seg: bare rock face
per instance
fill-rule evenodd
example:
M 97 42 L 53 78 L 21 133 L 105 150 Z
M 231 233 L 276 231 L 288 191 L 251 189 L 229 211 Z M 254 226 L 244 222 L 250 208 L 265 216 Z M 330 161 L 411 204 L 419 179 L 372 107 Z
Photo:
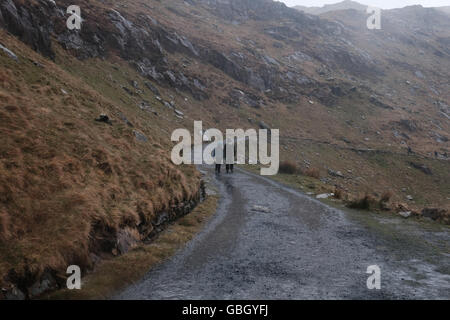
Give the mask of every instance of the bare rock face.
M 57 15 L 62 13 L 57 11 L 55 7 L 49 5 L 45 2 L 37 8 L 31 5 L 15 7 L 17 6 L 13 0 L 5 0 L 0 3 L 0 26 L 2 26 L 25 43 L 29 45 L 35 50 L 48 57 L 54 58 L 54 53 L 51 47 L 50 33 L 52 28 L 51 23 L 49 23 L 48 17 Z
M 296 102 L 300 93 L 306 94 L 304 87 L 312 85 L 310 81 L 306 80 L 300 74 L 288 78 L 282 70 L 285 63 L 272 58 L 266 53 L 251 49 L 246 57 L 242 53 L 224 52 L 214 46 L 198 39 L 192 39 L 160 24 L 150 17 L 144 14 L 131 18 L 125 12 L 97 7 L 82 12 L 83 21 L 81 30 L 69 30 L 65 24 L 66 19 L 65 6 L 69 3 L 63 0 L 57 4 L 51 1 L 43 0 L 35 4 L 13 0 L 4 0 L 0 6 L 0 24 L 36 50 L 53 59 L 54 55 L 50 40 L 54 36 L 60 44 L 78 58 L 107 57 L 111 54 L 118 54 L 133 65 L 140 74 L 162 85 L 173 87 L 193 95 L 194 99 L 201 100 L 209 98 L 207 81 L 173 69 L 169 63 L 167 53 L 179 53 L 213 66 L 232 78 L 248 86 L 258 92 L 267 92 L 271 99 L 287 102 Z M 282 41 L 302 41 L 305 32 L 311 35 L 319 34 L 332 39 L 343 32 L 338 24 L 301 13 L 280 3 L 269 0 L 228 0 L 224 1 L 206 0 L 190 0 L 191 5 L 203 6 L 219 17 L 239 21 L 249 19 L 275 21 L 279 18 L 291 19 L 292 24 L 288 26 L 269 26 L 265 32 Z M 352 54 L 342 40 L 338 45 L 300 54 L 301 58 L 310 61 L 314 59 L 329 65 L 338 65 L 354 72 L 363 74 L 373 69 L 374 63 L 365 54 Z M 341 96 L 346 94 L 340 89 L 324 87 L 317 89 L 313 94 L 324 103 L 330 105 L 335 102 L 334 96 Z M 253 99 L 246 103 L 254 107 L 259 107 L 258 101 Z M 101 24 L 95 22 L 101 17 Z
M 250 19 L 260 20 L 267 19 L 276 19 L 282 17 L 288 17 L 296 19 L 303 22 L 307 20 L 303 14 L 289 8 L 284 4 L 280 2 L 275 2 L 271 0 L 194 0 L 193 3 L 202 4 L 206 5 L 214 14 L 219 16 L 224 19 L 238 22 Z

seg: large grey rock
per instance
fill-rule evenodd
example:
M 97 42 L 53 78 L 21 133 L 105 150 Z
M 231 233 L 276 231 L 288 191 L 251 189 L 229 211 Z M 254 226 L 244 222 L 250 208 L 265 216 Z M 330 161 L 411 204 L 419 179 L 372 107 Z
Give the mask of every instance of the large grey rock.
M 15 287 L 10 290 L 7 291 L 5 295 L 7 301 L 8 300 L 25 300 L 26 297 L 24 293 L 19 289 Z
M 271 213 L 270 208 L 269 208 L 265 206 L 258 205 L 254 205 L 251 209 L 251 211 L 266 213 Z
M 0 4 L 0 23 L 4 28 L 37 51 L 48 57 L 53 58 L 55 57 L 51 44 L 51 31 L 53 28 L 51 21 L 49 17 L 58 15 L 56 8 L 52 6 L 28 6 L 25 1 L 25 5 L 21 5 L 19 11 L 18 9 L 12 0 L 2 0 Z
M 136 130 L 133 130 L 133 133 L 138 141 L 143 142 L 148 142 L 148 138 L 142 133 Z
M 1 44 L 0 45 L 0 50 L 4 52 L 6 54 L 11 58 L 16 61 L 18 61 L 18 58 L 15 53 L 10 50 Z
M 426 165 L 413 162 L 410 162 L 410 165 L 414 168 L 419 170 L 428 175 L 432 175 L 432 173 L 431 169 L 426 166 Z
M 175 109 L 174 111 L 177 116 L 181 118 L 185 117 L 184 116 L 184 113 L 179 110 Z
M 320 194 L 315 197 L 318 199 L 328 199 L 330 197 L 334 196 L 334 193 L 327 193 L 323 194 Z
M 149 82 L 146 82 L 145 84 L 147 87 L 148 88 L 156 95 L 160 95 L 160 93 L 158 89 L 153 85 Z
M 399 212 L 399 215 L 403 217 L 404 218 L 409 218 L 411 215 L 411 211 L 402 211 L 404 212 Z
M 343 178 L 344 176 L 341 171 L 335 171 L 331 169 L 328 169 L 328 174 L 332 176 L 337 177 Z

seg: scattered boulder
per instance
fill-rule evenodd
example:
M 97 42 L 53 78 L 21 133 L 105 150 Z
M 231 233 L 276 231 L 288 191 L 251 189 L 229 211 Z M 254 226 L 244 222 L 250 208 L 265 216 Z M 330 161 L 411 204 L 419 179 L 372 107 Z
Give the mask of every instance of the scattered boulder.
M 417 70 L 416 72 L 415 70 L 415 75 L 416 77 L 421 79 L 425 78 L 425 77 L 421 71 Z
M 149 82 L 146 82 L 145 84 L 150 91 L 152 91 L 155 95 L 159 96 L 160 94 L 159 90 Z
M 306 62 L 314 60 L 310 57 L 310 56 L 302 52 L 298 51 L 297 50 L 294 54 L 287 56 L 286 59 L 290 62 L 294 61 L 294 63 L 302 62 Z
M 270 209 L 267 207 L 258 205 L 254 205 L 251 210 L 253 211 L 266 213 L 270 213 Z
M 369 100 L 373 105 L 386 109 L 394 110 L 392 109 L 394 108 L 380 101 L 376 96 L 372 95 Z
M 133 80 L 131 80 L 130 83 L 132 86 L 133 87 L 136 89 L 139 89 L 139 85 L 137 81 Z
M 330 197 L 334 196 L 334 193 L 327 193 L 323 194 L 320 194 L 315 197 L 318 199 L 326 199 Z
M 331 169 L 328 169 L 328 174 L 335 177 L 344 178 L 344 176 L 341 171 L 335 171 Z
M 148 138 L 142 133 L 136 130 L 133 130 L 133 133 L 138 141 L 143 142 L 148 142 Z
M 108 116 L 109 115 L 103 114 L 102 114 L 97 118 L 96 117 L 95 121 L 100 122 L 106 123 L 110 125 L 112 125 L 112 122 Z
M 411 216 L 411 211 L 401 211 L 403 212 L 399 212 L 399 215 L 403 217 L 403 218 L 407 218 Z
M 42 68 L 44 68 L 44 65 L 36 61 L 32 60 L 31 62 L 37 67 Z
M 180 118 L 184 118 L 184 113 L 179 110 L 175 109 L 174 111 L 176 116 Z
M 173 107 L 169 102 L 165 101 L 163 101 L 164 106 L 170 109 L 173 109 Z
M 427 175 L 432 175 L 432 173 L 431 169 L 426 166 L 427 165 L 415 163 L 413 162 L 408 163 L 414 168 L 419 170 L 426 174 Z
M 12 51 L 0 44 L 0 50 L 1 50 L 5 53 L 11 58 L 16 61 L 18 61 L 18 58 Z

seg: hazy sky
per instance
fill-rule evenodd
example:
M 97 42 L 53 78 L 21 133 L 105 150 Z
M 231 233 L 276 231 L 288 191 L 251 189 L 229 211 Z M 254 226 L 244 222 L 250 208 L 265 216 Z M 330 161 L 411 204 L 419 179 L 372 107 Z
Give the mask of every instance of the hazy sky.
M 356 0 L 357 2 L 368 5 L 379 7 L 385 9 L 398 8 L 410 5 L 420 4 L 425 7 L 450 6 L 450 0 L 359 0 L 361 1 Z M 341 0 L 277 0 L 285 3 L 289 6 L 299 5 L 308 6 L 322 6 L 325 4 L 331 4 L 343 1 Z

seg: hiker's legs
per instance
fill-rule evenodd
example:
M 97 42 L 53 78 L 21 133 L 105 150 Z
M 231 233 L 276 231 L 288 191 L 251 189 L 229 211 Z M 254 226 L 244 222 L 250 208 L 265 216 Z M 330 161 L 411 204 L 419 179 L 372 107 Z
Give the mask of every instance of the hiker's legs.
M 230 165 L 228 164 L 226 164 L 226 172 L 229 173 L 230 169 Z
M 230 169 L 232 174 L 234 169 L 234 164 L 230 164 Z
M 220 173 L 221 169 L 221 164 L 216 164 L 216 168 L 215 169 L 216 173 Z

